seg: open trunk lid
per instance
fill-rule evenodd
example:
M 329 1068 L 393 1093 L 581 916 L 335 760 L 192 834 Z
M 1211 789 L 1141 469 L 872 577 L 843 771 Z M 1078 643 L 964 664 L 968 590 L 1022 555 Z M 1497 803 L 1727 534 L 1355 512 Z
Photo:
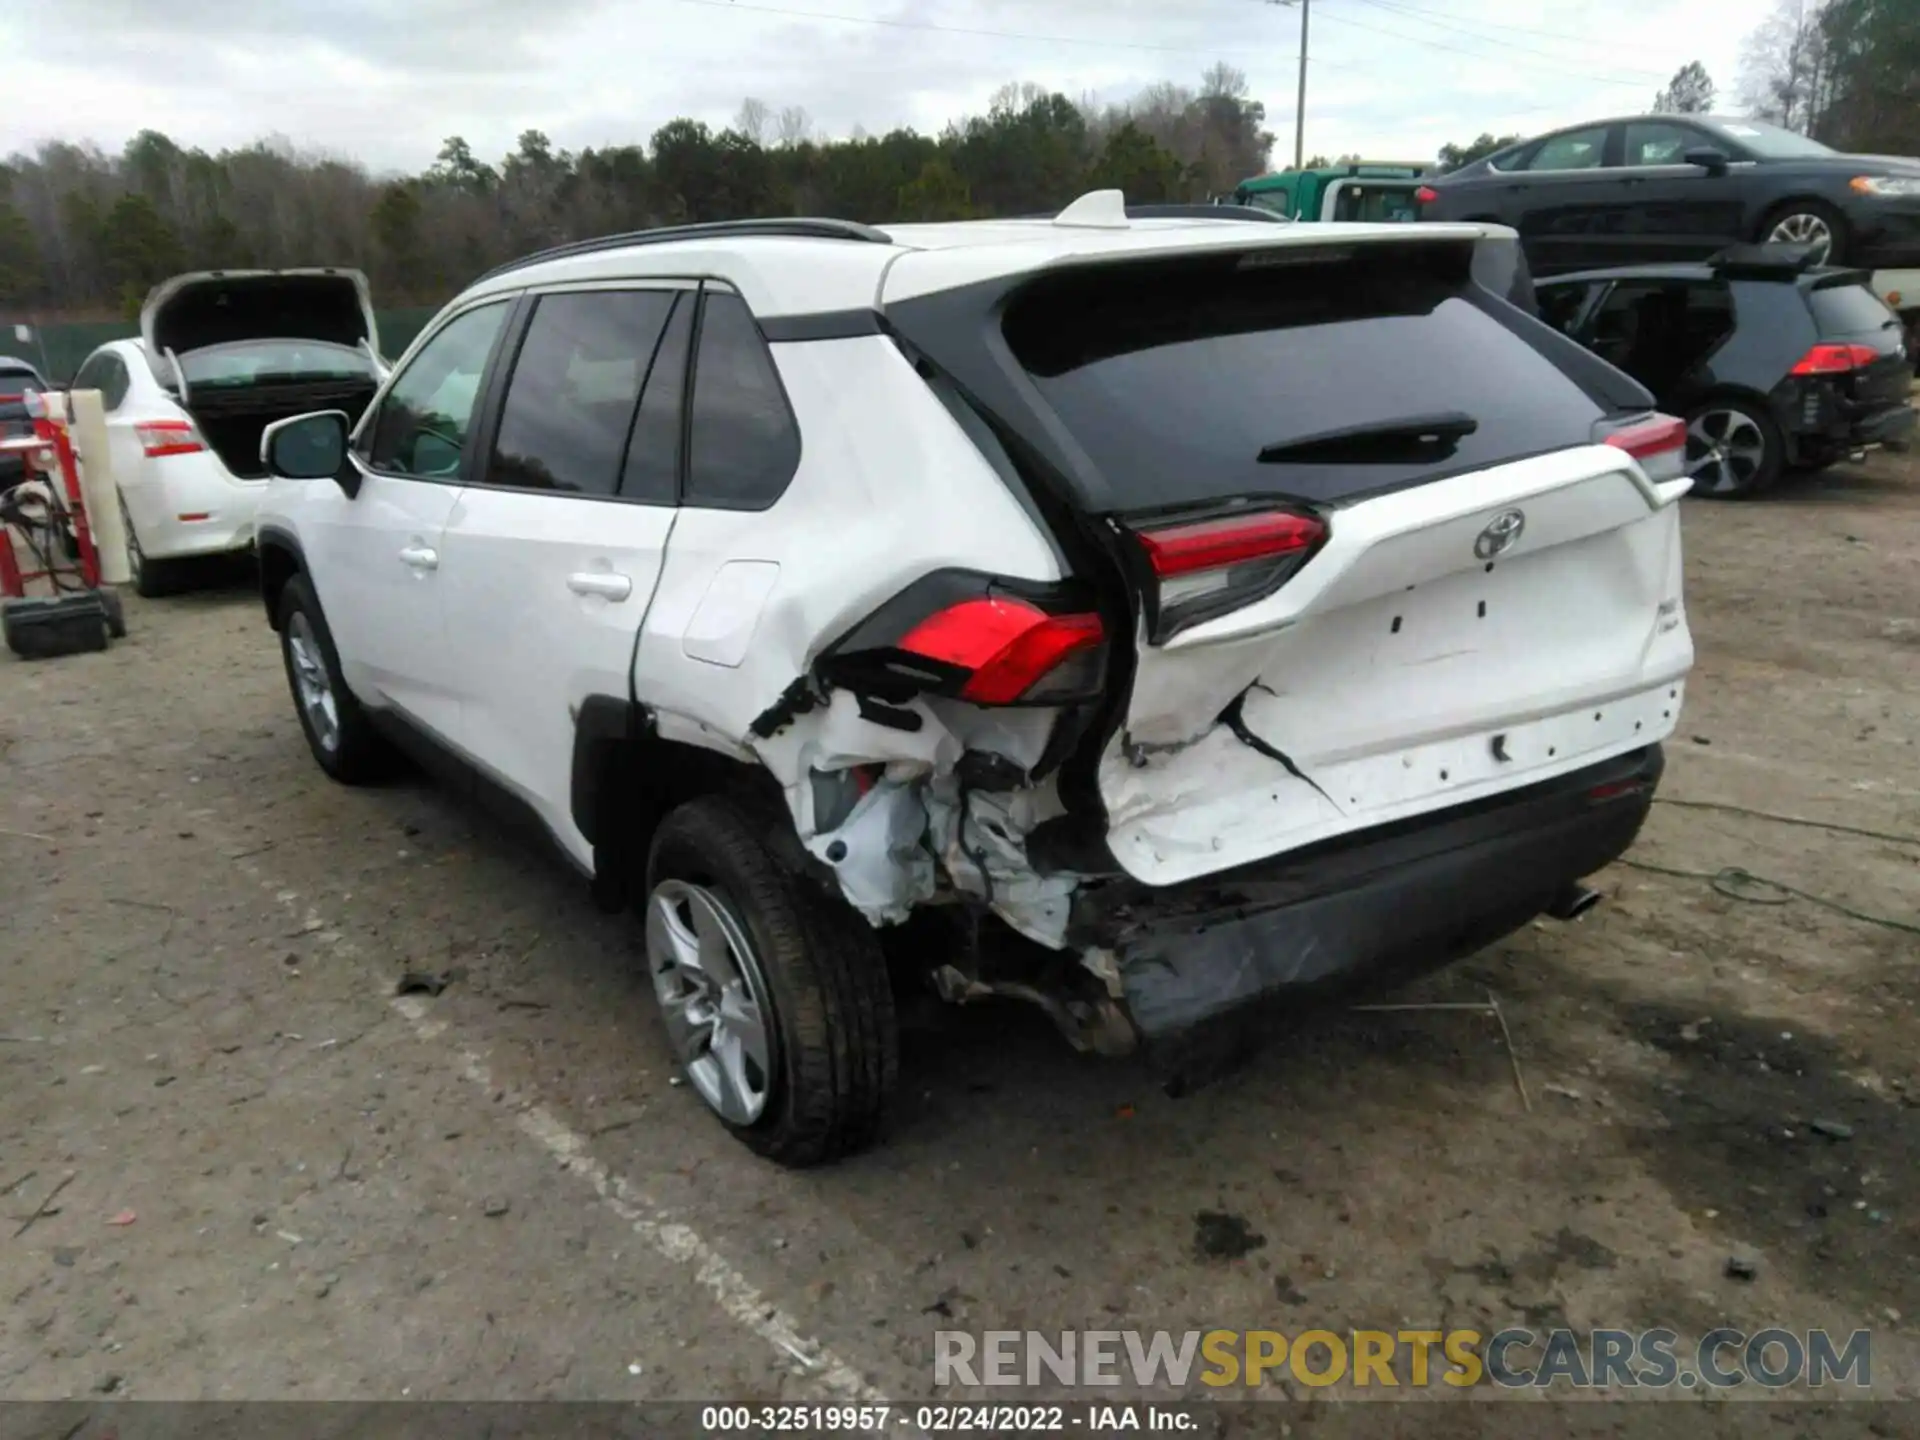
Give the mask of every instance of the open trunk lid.
M 142 339 L 150 355 L 181 354 L 209 347 L 265 338 L 308 339 L 379 353 L 377 327 L 366 275 L 353 269 L 313 268 L 307 269 L 197 272 L 176 276 L 157 285 L 145 300 L 140 317 Z
M 997 352 L 1000 374 L 967 356 L 957 296 L 888 310 L 906 341 L 955 376 L 1113 559 L 1132 604 L 1131 684 L 1115 704 L 1094 772 L 1115 860 L 1147 884 L 1172 884 L 1553 777 L 1657 741 L 1672 730 L 1692 652 L 1682 608 L 1678 507 L 1683 426 L 1649 412 L 1646 391 L 1504 300 L 1505 281 L 1476 260 L 1474 240 L 1404 228 L 1396 244 L 1377 231 L 1185 257 L 1055 267 L 998 297 L 983 349 Z

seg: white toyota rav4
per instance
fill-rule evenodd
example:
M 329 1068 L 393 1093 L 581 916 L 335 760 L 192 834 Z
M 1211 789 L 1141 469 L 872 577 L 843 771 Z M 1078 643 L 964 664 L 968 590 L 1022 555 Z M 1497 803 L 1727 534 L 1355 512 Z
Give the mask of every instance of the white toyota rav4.
M 1157 1057 L 1176 1080 L 1204 1076 L 1316 996 L 1446 963 L 1545 913 L 1571 919 L 1596 898 L 1579 883 L 1630 846 L 1647 812 L 1691 663 L 1678 523 L 1684 431 L 1633 382 L 1506 299 L 1521 272 L 1513 232 L 1482 225 L 1295 226 L 1126 211 L 1117 192 L 1095 193 L 1051 219 L 880 228 L 814 219 L 678 227 L 567 245 L 484 275 L 422 332 L 356 427 L 335 411 L 278 422 L 262 440 L 273 481 L 258 515 L 263 590 L 305 734 L 322 769 L 348 783 L 383 774 L 397 744 L 554 840 L 605 904 L 642 911 L 651 975 L 676 1057 L 716 1115 L 761 1154 L 804 1165 L 869 1144 L 897 1069 L 893 982 L 913 970 L 950 1001 L 1003 994 L 1040 1004 L 1081 1049 Z

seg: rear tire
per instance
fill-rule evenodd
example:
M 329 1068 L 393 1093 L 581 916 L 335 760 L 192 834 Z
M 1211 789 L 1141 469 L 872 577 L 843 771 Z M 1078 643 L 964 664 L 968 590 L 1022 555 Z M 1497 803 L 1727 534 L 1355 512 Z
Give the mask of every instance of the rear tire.
M 1850 246 L 1850 235 L 1845 218 L 1834 208 L 1818 200 L 1807 199 L 1787 202 L 1768 214 L 1762 221 L 1756 238 L 1763 243 L 1809 244 L 1815 247 L 1817 265 L 1843 265 Z
M 666 818 L 655 837 L 648 866 L 646 915 L 648 965 L 676 1059 L 720 1122 L 756 1153 L 792 1168 L 816 1165 L 862 1151 L 875 1141 L 898 1070 L 898 1039 L 893 997 L 877 936 L 862 917 L 775 857 L 760 838 L 787 817 L 763 815 L 732 799 L 713 796 L 683 804 Z
M 106 613 L 109 636 L 114 639 L 124 638 L 127 633 L 123 601 L 119 591 L 110 587 L 103 586 L 96 592 Z
M 1704 403 L 1689 413 L 1685 460 L 1687 475 L 1695 481 L 1691 494 L 1714 499 L 1747 499 L 1762 493 L 1776 483 L 1784 467 L 1785 441 L 1771 416 L 1753 401 L 1721 396 Z
M 141 548 L 131 519 L 122 500 L 121 510 L 130 575 L 135 592 L 144 599 L 160 598 L 177 593 L 187 586 L 187 568 L 182 562 L 148 559 Z
M 316 762 L 334 780 L 352 786 L 386 778 L 394 769 L 395 752 L 377 731 L 341 677 L 338 655 L 320 607 L 305 575 L 295 575 L 286 582 L 279 599 L 278 625 L 289 686 L 301 728 Z

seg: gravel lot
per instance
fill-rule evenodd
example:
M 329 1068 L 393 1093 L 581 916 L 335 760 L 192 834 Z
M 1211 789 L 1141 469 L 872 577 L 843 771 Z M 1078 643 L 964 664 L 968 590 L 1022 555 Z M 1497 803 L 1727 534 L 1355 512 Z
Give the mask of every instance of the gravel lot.
M 1876 1394 L 1920 1394 L 1920 939 L 1803 900 L 1749 904 L 1697 880 L 1620 866 L 1599 878 L 1609 901 L 1574 927 L 1544 922 L 1399 998 L 1501 1001 L 1531 1110 L 1493 1020 L 1463 1011 L 1330 1015 L 1226 1082 L 1175 1101 L 1132 1065 L 1074 1057 L 1037 1015 L 998 1006 L 914 1019 L 891 1133 L 878 1151 L 823 1173 L 778 1172 L 727 1139 L 672 1076 L 629 924 L 596 915 L 577 880 L 420 781 L 356 793 L 326 783 L 304 750 L 260 606 L 244 581 L 128 610 L 132 635 L 107 653 L 0 669 L 0 1398 L 924 1398 L 935 1329 L 1532 1325 L 1873 1327 Z M 1920 462 L 1878 457 L 1745 504 L 1688 504 L 1689 608 L 1700 657 L 1663 795 L 1920 836 Z M 1874 916 L 1920 920 L 1920 845 L 1661 804 L 1632 858 L 1695 873 L 1736 866 Z M 1203 1212 L 1245 1221 L 1245 1254 L 1223 1257 L 1196 1244 Z M 393 995 L 405 970 L 454 971 L 439 997 Z M 1450 1434 L 1474 1431 L 1459 1405 L 1422 1408 Z M 1698 1436 L 1701 1405 L 1672 1405 L 1672 1433 Z M 1732 1253 L 1758 1261 L 1751 1282 L 1724 1273 Z

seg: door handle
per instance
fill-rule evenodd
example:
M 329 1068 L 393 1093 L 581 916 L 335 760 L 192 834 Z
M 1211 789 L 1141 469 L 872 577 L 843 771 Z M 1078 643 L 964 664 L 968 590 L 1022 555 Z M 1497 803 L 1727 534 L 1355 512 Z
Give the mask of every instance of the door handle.
M 405 564 L 417 570 L 429 571 L 437 568 L 438 560 L 437 551 L 430 547 L 419 545 L 409 545 L 401 549 L 398 556 Z
M 624 601 L 630 597 L 633 587 L 631 579 L 626 575 L 603 571 L 576 572 L 568 576 L 568 588 L 575 593 L 584 596 L 598 596 L 616 602 Z

